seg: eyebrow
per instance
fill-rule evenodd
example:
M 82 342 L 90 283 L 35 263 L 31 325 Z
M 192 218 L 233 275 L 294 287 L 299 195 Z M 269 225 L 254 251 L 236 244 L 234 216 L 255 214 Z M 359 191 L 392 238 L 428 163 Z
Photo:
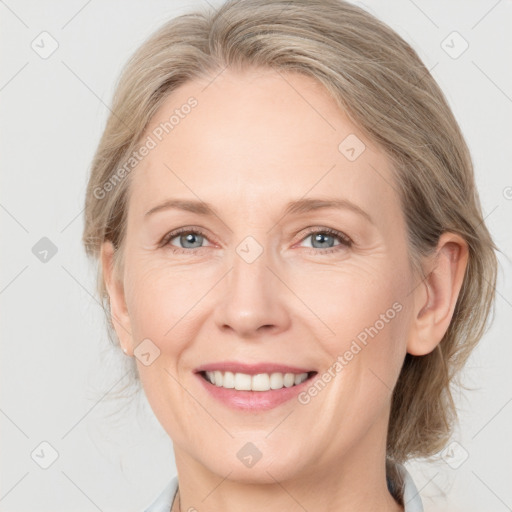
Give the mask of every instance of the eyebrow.
M 373 220 L 367 212 L 357 205 L 349 200 L 336 198 L 329 199 L 309 198 L 303 198 L 301 199 L 289 202 L 284 210 L 283 217 L 290 214 L 302 214 L 321 209 L 346 209 L 358 214 L 374 225 Z M 144 217 L 147 218 L 157 212 L 172 209 L 178 209 L 205 216 L 219 216 L 215 208 L 211 205 L 202 201 L 178 199 L 169 199 L 155 206 L 145 213 Z

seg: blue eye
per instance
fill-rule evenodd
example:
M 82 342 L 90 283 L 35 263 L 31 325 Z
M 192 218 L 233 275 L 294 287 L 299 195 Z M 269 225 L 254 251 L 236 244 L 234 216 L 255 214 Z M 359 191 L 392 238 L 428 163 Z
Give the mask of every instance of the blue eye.
M 335 246 L 335 236 L 328 234 L 320 232 L 315 233 L 307 236 L 312 240 L 312 246 L 315 248 L 329 248 Z M 320 246 L 314 246 L 317 242 Z
M 181 249 L 194 249 L 203 248 L 202 244 L 204 240 L 207 240 L 205 235 L 200 231 L 196 229 L 189 229 L 185 228 L 173 232 L 168 234 L 163 240 L 162 245 L 167 246 L 176 247 L 177 252 Z M 171 241 L 177 238 L 180 245 L 171 244 Z
M 342 233 L 338 231 L 328 228 L 321 229 L 317 229 L 309 232 L 303 240 L 311 240 L 311 249 L 320 249 L 317 251 L 312 251 L 319 253 L 330 253 L 350 247 L 352 243 L 351 239 Z M 338 240 L 338 245 L 334 242 Z
M 305 235 L 301 241 L 311 240 L 311 245 L 307 246 L 316 254 L 323 254 L 336 252 L 352 246 L 352 240 L 341 232 L 328 228 L 316 228 Z M 168 247 L 173 253 L 186 253 L 196 249 L 200 249 L 208 247 L 202 244 L 208 239 L 205 234 L 196 228 L 182 228 L 167 234 L 161 242 L 161 247 Z M 178 240 L 177 244 L 171 243 L 174 240 Z
M 179 239 L 180 243 L 185 248 L 194 248 L 201 247 L 202 243 L 204 237 L 200 234 L 194 233 L 193 232 L 183 235 L 179 235 Z M 188 246 L 185 244 L 190 244 L 193 246 Z

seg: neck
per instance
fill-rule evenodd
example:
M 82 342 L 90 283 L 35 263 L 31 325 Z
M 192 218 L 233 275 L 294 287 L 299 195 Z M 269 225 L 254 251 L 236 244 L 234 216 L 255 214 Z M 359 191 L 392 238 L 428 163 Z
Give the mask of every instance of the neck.
M 179 500 L 182 512 L 189 510 L 235 512 L 259 512 L 263 510 L 270 512 L 304 512 L 304 510 L 319 512 L 378 510 L 382 512 L 400 512 L 404 509 L 394 499 L 387 489 L 385 462 L 385 443 L 381 443 L 383 449 L 366 451 L 361 445 L 340 457 L 336 457 L 307 465 L 307 469 L 288 478 L 277 480 L 270 477 L 273 468 L 260 469 L 260 480 L 248 482 L 230 477 L 230 468 L 226 468 L 226 475 L 222 476 L 212 472 L 186 452 L 175 446 L 176 463 L 179 481 Z M 177 498 L 172 511 L 179 511 Z

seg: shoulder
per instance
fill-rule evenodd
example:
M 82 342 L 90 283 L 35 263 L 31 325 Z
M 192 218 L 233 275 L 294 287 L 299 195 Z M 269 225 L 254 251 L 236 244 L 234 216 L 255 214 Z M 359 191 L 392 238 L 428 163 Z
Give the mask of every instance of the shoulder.
M 144 510 L 144 512 L 169 512 L 175 497 L 177 491 L 178 485 L 178 479 L 176 475 L 167 485 L 161 492 L 149 507 Z

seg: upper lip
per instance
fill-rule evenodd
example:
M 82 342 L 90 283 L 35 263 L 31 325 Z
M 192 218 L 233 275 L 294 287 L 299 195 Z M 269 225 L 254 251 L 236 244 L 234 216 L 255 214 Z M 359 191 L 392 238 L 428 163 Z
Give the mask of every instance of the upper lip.
M 224 362 L 219 362 L 202 365 L 194 371 L 198 373 L 203 372 L 220 371 L 224 372 L 229 371 L 235 373 L 242 373 L 252 375 L 266 373 L 270 374 L 275 373 L 292 373 L 296 374 L 307 373 L 314 371 L 310 368 L 303 368 L 292 366 L 267 362 L 255 363 L 246 363 L 230 361 L 222 361 Z

